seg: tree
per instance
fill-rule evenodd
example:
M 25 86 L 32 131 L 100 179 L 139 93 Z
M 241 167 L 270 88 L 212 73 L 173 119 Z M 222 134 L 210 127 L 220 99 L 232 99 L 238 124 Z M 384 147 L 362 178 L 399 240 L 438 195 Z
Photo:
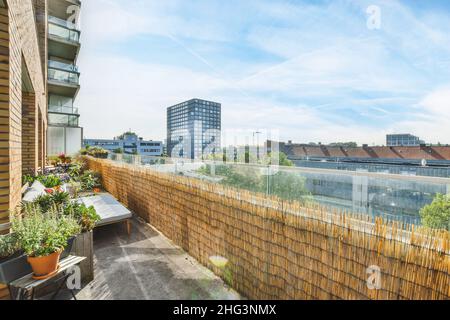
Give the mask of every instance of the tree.
M 118 140 L 123 140 L 125 136 L 129 136 L 132 135 L 137 136 L 137 134 L 136 133 L 131 131 L 128 131 L 124 133 L 117 137 Z
M 118 149 L 114 149 L 112 152 L 116 154 L 123 154 L 124 152 L 122 148 L 116 148 Z
M 422 222 L 424 226 L 435 229 L 444 229 L 450 231 L 450 195 L 446 195 L 438 194 L 430 205 L 425 206 L 420 212 L 422 218 Z

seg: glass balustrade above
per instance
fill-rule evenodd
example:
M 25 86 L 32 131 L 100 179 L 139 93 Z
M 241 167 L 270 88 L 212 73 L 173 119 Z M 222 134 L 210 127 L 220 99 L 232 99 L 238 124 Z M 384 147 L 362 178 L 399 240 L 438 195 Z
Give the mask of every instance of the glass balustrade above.
M 48 112 L 57 113 L 70 114 L 79 115 L 79 109 L 77 108 L 72 107 L 68 106 L 49 106 L 48 108 Z
M 51 68 L 68 71 L 70 72 L 74 72 L 78 73 L 78 66 L 75 66 L 77 65 L 62 62 L 53 60 L 49 60 L 48 63 L 49 68 Z
M 48 119 L 49 125 L 61 126 L 78 127 L 79 125 L 79 115 L 60 114 L 56 113 L 49 113 L 48 115 Z
M 55 61 L 49 61 L 48 74 L 48 79 L 56 81 L 65 83 L 79 85 L 79 75 L 78 70 L 76 66 Z
M 76 30 L 75 26 L 71 23 L 67 21 L 57 18 L 49 16 L 48 21 L 49 22 L 48 29 L 49 35 L 68 41 L 76 43 L 79 43 L 80 37 L 80 31 Z

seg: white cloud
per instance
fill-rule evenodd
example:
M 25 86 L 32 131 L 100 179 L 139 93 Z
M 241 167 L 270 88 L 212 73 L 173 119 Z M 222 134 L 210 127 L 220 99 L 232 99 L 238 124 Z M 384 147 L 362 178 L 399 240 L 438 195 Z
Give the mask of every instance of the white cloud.
M 415 109 L 416 117 L 412 120 L 403 121 L 397 124 L 393 131 L 400 132 L 414 132 L 427 142 L 435 143 L 439 142 L 444 143 L 448 143 L 448 137 L 450 137 L 450 86 L 445 86 L 436 89 L 423 98 Z
M 403 130 L 420 135 L 430 141 L 445 140 L 450 136 L 448 110 L 449 88 L 435 89 L 450 80 L 449 37 L 450 26 L 444 27 L 446 14 L 427 15 L 421 20 L 411 10 L 395 1 L 379 1 L 382 11 L 382 30 L 374 32 L 366 29 L 365 7 L 370 1 L 341 0 L 324 5 L 264 1 L 232 2 L 144 1 L 91 0 L 83 2 L 83 45 L 80 61 L 82 88 L 77 103 L 80 107 L 86 136 L 109 138 L 131 128 L 147 138 L 164 139 L 166 128 L 166 107 L 194 97 L 209 99 L 223 103 L 224 128 L 280 128 L 284 140 L 334 142 L 338 140 L 356 140 L 360 143 L 383 143 L 385 133 Z M 126 44 L 129 39 L 145 34 L 145 41 L 162 38 L 171 43 L 174 49 L 183 52 L 199 63 L 189 65 L 178 58 L 172 62 L 137 61 L 130 58 L 136 54 L 136 48 L 127 50 Z M 111 45 L 122 46 L 121 58 L 108 51 Z M 160 57 L 170 57 L 171 53 L 162 51 Z

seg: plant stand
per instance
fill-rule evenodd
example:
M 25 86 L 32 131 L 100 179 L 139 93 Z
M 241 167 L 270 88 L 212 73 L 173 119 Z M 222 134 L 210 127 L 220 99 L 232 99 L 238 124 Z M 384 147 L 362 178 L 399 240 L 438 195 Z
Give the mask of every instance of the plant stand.
M 80 263 L 81 275 L 81 280 L 83 284 L 87 284 L 94 280 L 94 266 L 93 255 L 94 251 L 93 246 L 93 231 L 87 232 L 78 235 L 74 241 L 71 254 L 77 256 L 86 257 L 86 259 Z

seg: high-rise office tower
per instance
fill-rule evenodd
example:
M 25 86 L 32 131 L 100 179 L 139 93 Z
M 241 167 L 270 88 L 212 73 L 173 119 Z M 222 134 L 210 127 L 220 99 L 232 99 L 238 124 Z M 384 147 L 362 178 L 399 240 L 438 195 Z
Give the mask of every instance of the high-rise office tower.
M 167 152 L 170 157 L 180 158 L 199 159 L 214 154 L 220 153 L 221 143 L 221 104 L 215 102 L 198 99 L 193 99 L 168 108 L 167 113 Z

